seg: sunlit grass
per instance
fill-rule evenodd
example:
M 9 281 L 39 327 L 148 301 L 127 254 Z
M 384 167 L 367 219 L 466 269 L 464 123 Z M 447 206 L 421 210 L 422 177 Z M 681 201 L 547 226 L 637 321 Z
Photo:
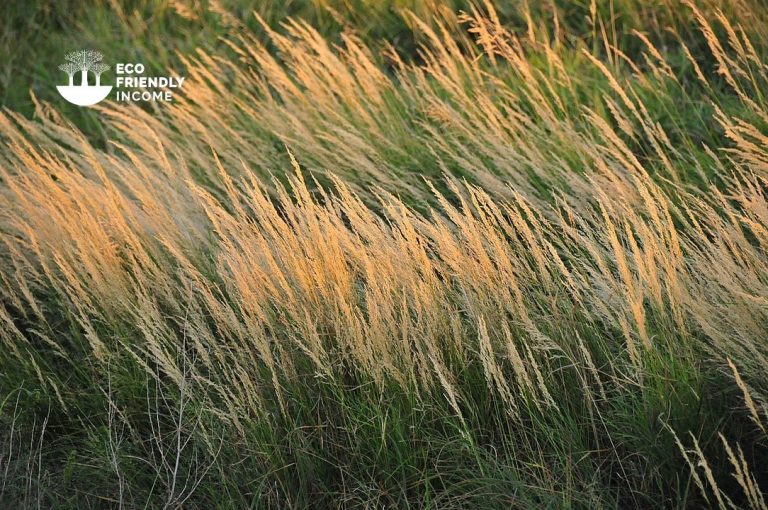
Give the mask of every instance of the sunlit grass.
M 758 2 L 714 4 L 619 2 L 582 5 L 576 22 L 567 3 L 509 10 L 415 2 L 410 11 L 299 8 L 290 20 L 265 8 L 259 17 L 214 2 L 208 9 L 157 3 L 158 13 L 203 23 L 209 30 L 156 65 L 179 65 L 188 78 L 177 101 L 152 108 L 106 102 L 86 114 L 66 114 L 42 92 L 29 95 L 34 118 L 17 102 L 0 114 L 0 501 L 8 506 L 224 507 L 635 508 L 711 506 L 765 508 L 768 324 L 768 126 L 766 32 Z M 387 44 L 388 28 L 366 23 L 366 13 L 410 34 L 408 44 Z M 111 24 L 114 5 L 92 13 Z

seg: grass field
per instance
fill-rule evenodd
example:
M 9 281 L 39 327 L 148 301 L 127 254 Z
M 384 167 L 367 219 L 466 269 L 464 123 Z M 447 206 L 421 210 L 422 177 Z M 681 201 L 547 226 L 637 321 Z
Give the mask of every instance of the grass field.
M 768 508 L 768 6 L 761 0 L 442 1 L 438 0 L 260 0 L 252 7 L 238 0 L 10 1 L 0 5 L 0 291 L 0 508 Z M 55 91 L 67 78 L 57 67 L 66 52 L 87 48 L 101 50 L 107 62 L 143 62 L 149 75 L 179 73 L 187 80 L 172 104 L 104 102 L 88 109 L 69 105 Z

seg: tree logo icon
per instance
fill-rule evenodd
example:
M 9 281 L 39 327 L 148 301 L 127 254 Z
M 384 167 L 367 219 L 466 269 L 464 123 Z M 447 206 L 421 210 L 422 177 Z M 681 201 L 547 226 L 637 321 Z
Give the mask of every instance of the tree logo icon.
M 68 85 L 56 87 L 62 97 L 71 103 L 81 106 L 91 106 L 105 99 L 111 91 L 113 86 L 101 85 L 101 75 L 111 67 L 101 62 L 103 56 L 100 52 L 93 50 L 81 50 L 68 53 L 65 57 L 66 62 L 58 68 L 69 76 Z M 88 73 L 93 73 L 95 83 L 88 84 Z M 74 85 L 75 75 L 80 72 L 80 84 Z

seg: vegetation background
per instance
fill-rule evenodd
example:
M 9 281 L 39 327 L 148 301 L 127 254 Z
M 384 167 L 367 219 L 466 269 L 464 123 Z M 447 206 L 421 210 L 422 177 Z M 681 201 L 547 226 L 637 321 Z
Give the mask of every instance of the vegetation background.
M 0 507 L 333 508 L 765 508 L 768 485 L 768 102 L 768 7 L 763 0 L 603 0 L 563 1 L 318 0 L 241 2 L 235 0 L 27 1 L 0 4 L 0 321 Z M 142 62 L 150 75 L 183 74 L 188 79 L 173 104 L 101 103 L 92 109 L 69 106 L 54 90 L 67 79 L 57 68 L 67 51 L 99 49 L 107 62 Z

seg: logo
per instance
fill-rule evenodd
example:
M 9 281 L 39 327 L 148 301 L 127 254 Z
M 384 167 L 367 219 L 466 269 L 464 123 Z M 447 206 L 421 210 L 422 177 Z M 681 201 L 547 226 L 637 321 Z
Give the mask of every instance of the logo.
M 101 85 L 101 75 L 111 67 L 101 62 L 103 56 L 100 52 L 93 50 L 81 50 L 68 53 L 65 57 L 66 63 L 61 65 L 59 69 L 67 74 L 69 79 L 68 85 L 56 87 L 62 97 L 71 103 L 81 106 L 91 106 L 105 99 L 112 90 L 112 86 Z M 89 72 L 93 74 L 94 84 L 89 84 L 88 79 Z M 74 84 L 76 76 L 79 72 L 80 82 L 78 86 Z
M 106 71 L 110 70 L 110 66 L 102 63 L 103 55 L 96 50 L 82 50 L 68 53 L 65 57 L 66 62 L 58 68 L 68 75 L 69 81 L 67 86 L 56 86 L 62 97 L 71 103 L 81 106 L 91 106 L 107 98 L 112 90 L 115 89 L 114 100 L 121 102 L 173 102 L 174 93 L 182 87 L 185 77 L 176 75 L 162 76 L 144 76 L 145 66 L 141 63 L 117 63 L 114 68 L 117 75 L 115 86 L 101 85 L 101 75 Z

